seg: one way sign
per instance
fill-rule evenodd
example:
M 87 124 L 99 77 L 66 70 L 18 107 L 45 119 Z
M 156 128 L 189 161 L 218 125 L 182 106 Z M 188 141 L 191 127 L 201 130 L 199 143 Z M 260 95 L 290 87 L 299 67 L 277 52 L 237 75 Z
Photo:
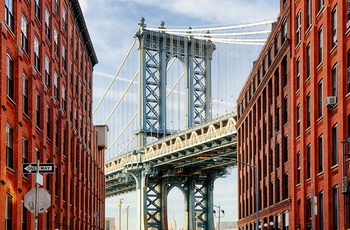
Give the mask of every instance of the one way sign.
M 55 168 L 53 163 L 43 163 L 39 165 L 39 173 L 54 173 L 54 168 Z M 23 163 L 23 173 L 25 174 L 36 173 L 37 171 L 37 164 L 35 163 Z

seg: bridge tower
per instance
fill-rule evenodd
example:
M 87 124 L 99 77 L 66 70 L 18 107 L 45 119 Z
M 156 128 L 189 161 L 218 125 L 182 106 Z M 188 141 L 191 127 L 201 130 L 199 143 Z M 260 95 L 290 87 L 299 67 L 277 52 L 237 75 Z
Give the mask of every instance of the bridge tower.
M 139 63 L 139 130 L 137 134 L 137 147 L 133 154 L 142 159 L 143 150 L 147 143 L 147 137 L 153 137 L 160 138 L 169 135 L 166 125 L 166 88 L 167 66 L 169 60 L 175 57 L 182 63 L 185 69 L 186 84 L 185 91 L 186 97 L 185 128 L 191 128 L 211 119 L 211 64 L 212 56 L 215 46 L 210 40 L 209 35 L 207 40 L 197 39 L 191 36 L 191 29 L 188 30 L 188 35 L 184 36 L 168 34 L 161 30 L 164 26 L 164 22 L 160 22 L 159 31 L 153 31 L 146 28 L 145 19 L 141 18 L 138 31 L 133 37 L 138 40 Z M 158 171 L 152 170 L 152 166 L 145 164 L 140 159 L 140 164 L 134 165 L 124 171 L 135 178 L 138 195 L 138 219 L 138 230 L 155 229 L 168 230 L 167 215 L 167 195 L 172 187 L 178 187 L 184 195 L 185 203 L 184 213 L 185 217 L 184 229 L 214 229 L 214 224 L 212 208 L 213 204 L 213 184 L 215 179 L 222 176 L 222 172 L 199 173 L 180 177 L 172 175 L 172 170 L 166 170 Z
M 163 31 L 154 31 L 146 29 L 145 19 L 141 18 L 139 24 L 139 30 L 134 36 L 138 41 L 139 63 L 139 118 L 138 147 L 145 147 L 147 137 L 153 136 L 159 138 L 169 135 L 166 125 L 166 89 L 167 67 L 169 60 L 175 57 L 182 63 L 185 69 L 186 85 L 185 93 L 186 95 L 185 128 L 189 128 L 202 123 L 211 119 L 211 66 L 212 54 L 215 49 L 215 45 L 210 40 L 196 39 L 191 36 L 191 29 L 189 27 L 188 36 L 181 36 L 172 34 L 168 34 Z M 160 22 L 159 30 L 164 28 L 164 22 Z

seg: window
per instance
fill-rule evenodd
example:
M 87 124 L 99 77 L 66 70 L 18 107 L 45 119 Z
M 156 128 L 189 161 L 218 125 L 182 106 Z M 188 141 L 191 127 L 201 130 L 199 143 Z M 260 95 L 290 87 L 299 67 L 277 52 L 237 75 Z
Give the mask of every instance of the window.
M 46 134 L 48 139 L 50 139 L 51 135 L 51 111 L 49 106 L 47 106 L 46 111 L 47 109 L 46 113 L 47 111 L 46 118 Z
M 34 65 L 39 72 L 40 70 L 40 47 L 39 42 L 37 38 L 38 37 L 34 37 Z
M 23 137 L 22 140 L 22 163 L 28 163 L 28 143 L 27 139 Z
M 307 155 L 307 165 L 306 169 L 307 173 L 306 174 L 306 178 L 309 179 L 311 178 L 311 144 L 308 144 L 306 151 Z
M 272 62 L 272 46 L 270 46 L 268 50 L 268 66 L 270 66 Z
M 331 15 L 332 21 L 332 47 L 334 47 L 337 43 L 337 8 L 335 7 L 332 11 Z
M 23 201 L 22 208 L 22 215 L 21 222 L 22 228 L 20 229 L 24 230 L 27 229 L 27 212 L 28 212 L 24 205 L 24 203 Z
M 274 55 L 276 56 L 278 53 L 279 48 L 278 45 L 279 35 L 278 32 L 275 36 L 274 41 Z
M 7 123 L 6 130 L 6 166 L 9 168 L 13 169 L 14 163 L 14 151 L 13 147 L 14 141 L 14 131 L 12 127 L 8 124 Z
M 311 0 L 307 0 L 306 3 L 307 12 L 305 13 L 307 13 L 306 22 L 306 26 L 307 30 L 311 25 L 312 21 L 312 2 Z
M 347 9 L 347 21 L 346 28 L 349 29 L 350 27 L 350 0 L 348 0 Z
M 323 172 L 324 163 L 323 162 L 324 155 L 323 150 L 323 135 L 320 135 L 318 139 L 318 173 Z
M 27 32 L 28 28 L 28 24 L 26 19 L 22 14 L 21 19 L 21 46 L 23 50 L 27 53 L 28 53 L 28 34 Z
M 288 230 L 289 228 L 289 215 L 288 211 L 284 211 L 282 215 L 283 215 L 283 230 Z
M 319 13 L 322 9 L 324 5 L 324 0 L 318 0 L 318 11 Z
M 51 30 L 50 27 L 50 14 L 47 8 L 45 8 L 45 33 L 48 40 L 50 41 Z
M 34 11 L 35 15 L 40 22 L 40 0 L 35 0 L 35 13 Z
M 51 88 L 50 70 L 50 62 L 49 58 L 45 55 L 45 83 L 48 88 Z
M 56 148 L 59 148 L 60 141 L 59 138 L 59 121 L 56 117 L 56 126 L 55 139 L 56 143 L 55 141 L 56 145 Z
M 14 63 L 11 57 L 7 53 L 6 66 L 6 89 L 7 97 L 13 100 L 14 100 Z
M 62 100 L 62 108 L 65 112 L 66 110 L 66 90 L 64 86 L 63 85 L 61 90 Z
M 59 55 L 58 51 L 59 53 L 58 46 L 58 33 L 56 27 L 54 30 L 54 52 L 57 57 Z
M 318 93 L 317 91 L 318 95 L 318 118 L 322 117 L 323 115 L 323 83 L 321 79 L 320 82 L 318 84 Z
M 339 209 L 338 192 L 338 186 L 336 186 L 332 188 L 333 208 L 332 207 L 333 211 L 333 228 L 331 229 L 338 230 L 339 228 Z
M 13 8 L 14 10 L 13 5 L 13 0 L 5 0 L 5 19 L 4 17 L 5 22 L 7 25 L 11 30 L 12 31 L 14 31 L 14 23 Z
M 301 41 L 301 12 L 300 10 L 297 14 L 296 19 L 296 44 L 299 44 Z
M 56 72 L 54 72 L 54 96 L 57 101 L 59 99 L 58 94 L 59 93 L 58 90 L 58 76 Z
M 285 173 L 283 177 L 282 194 L 282 199 L 287 199 L 288 197 L 288 189 L 289 191 L 288 184 L 289 186 L 288 179 L 288 173 Z
M 300 125 L 301 120 L 300 117 L 301 119 L 300 112 L 300 104 L 297 105 L 296 114 L 296 120 L 297 118 L 296 124 L 297 122 L 296 131 L 296 136 L 298 137 L 300 136 L 301 124 Z
M 350 49 L 347 53 L 347 70 L 348 84 L 347 83 L 348 87 L 348 93 L 350 93 Z
M 283 138 L 283 143 L 282 141 L 283 147 L 283 161 L 285 164 L 288 160 L 288 135 L 285 135 Z
M 5 207 L 5 230 L 11 230 L 13 229 L 12 222 L 12 214 L 13 198 L 10 194 L 6 194 Z
M 282 23 L 281 28 L 281 34 L 282 32 L 281 39 L 281 44 L 283 44 L 287 39 L 287 19 L 285 18 Z
M 284 100 L 282 102 L 283 112 L 283 124 L 286 124 L 288 121 L 288 98 L 286 97 L 282 99 Z
M 310 92 L 306 97 L 306 123 L 307 128 L 309 128 L 311 125 L 311 97 Z
M 66 11 L 64 7 L 62 7 L 62 27 L 63 31 L 66 31 L 67 26 L 66 19 Z
M 337 124 L 332 127 L 332 166 L 337 165 L 338 163 L 338 126 Z
M 322 190 L 318 195 L 318 218 L 319 218 L 318 220 L 319 224 L 318 226 L 319 230 L 324 230 L 324 194 Z
M 40 95 L 37 91 L 36 93 L 36 125 L 39 129 L 40 127 Z
M 56 14 L 58 14 L 59 4 L 59 0 L 55 0 L 55 5 L 54 9 Z
M 298 152 L 297 155 L 297 184 L 300 184 L 301 180 L 301 163 L 300 152 Z
M 287 63 L 287 59 L 288 58 L 284 57 L 281 64 L 282 77 L 283 83 L 282 81 L 283 87 L 286 87 L 288 83 L 288 74 Z
M 66 71 L 66 49 L 64 45 L 62 45 L 62 66 L 65 71 Z
M 321 64 L 323 60 L 323 31 L 322 26 L 318 31 L 318 64 Z
M 28 91 L 28 80 L 26 76 L 24 75 L 23 74 L 23 79 L 22 84 L 23 84 L 22 88 L 23 92 L 22 91 L 23 95 L 23 113 L 27 115 L 28 115 L 29 110 L 29 106 Z
M 306 77 L 307 79 L 310 78 L 311 64 L 311 52 L 310 43 L 309 43 L 306 48 L 306 75 L 307 73 Z
M 332 69 L 332 96 L 337 96 L 335 97 L 339 96 L 337 94 L 337 81 L 338 83 L 337 74 L 337 65 L 335 65 Z
M 296 90 L 297 92 L 300 88 L 300 58 L 298 58 L 296 62 Z

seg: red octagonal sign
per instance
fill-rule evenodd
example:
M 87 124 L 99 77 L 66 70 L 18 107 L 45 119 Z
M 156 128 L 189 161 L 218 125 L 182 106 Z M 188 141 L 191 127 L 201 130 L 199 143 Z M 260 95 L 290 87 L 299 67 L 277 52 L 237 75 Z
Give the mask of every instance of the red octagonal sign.
M 42 213 L 50 207 L 51 203 L 51 196 L 47 190 L 43 188 L 38 188 L 38 213 Z M 24 199 L 24 205 L 31 213 L 35 213 L 35 188 L 32 188 L 29 192 L 25 194 Z

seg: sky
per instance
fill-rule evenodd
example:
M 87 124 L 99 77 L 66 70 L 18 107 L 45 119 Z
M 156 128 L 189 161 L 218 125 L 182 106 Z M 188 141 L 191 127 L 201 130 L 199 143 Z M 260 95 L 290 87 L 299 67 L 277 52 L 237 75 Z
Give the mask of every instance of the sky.
M 139 18 L 144 16 L 147 27 L 158 27 L 160 21 L 165 21 L 165 26 L 185 28 L 189 26 L 194 27 L 198 26 L 211 27 L 229 25 L 233 25 L 277 19 L 279 11 L 279 1 L 272 0 L 157 0 L 79 0 L 93 45 L 99 61 L 94 70 L 94 78 L 93 99 L 94 103 L 99 101 L 124 58 L 126 53 L 133 41 L 133 36 L 138 29 Z M 216 180 L 214 186 L 214 204 L 225 210 L 225 215 L 220 221 L 234 221 L 238 218 L 237 187 L 237 169 L 232 169 L 227 177 Z M 129 205 L 129 229 L 135 229 L 137 212 L 136 201 L 136 192 L 106 199 L 106 217 L 115 217 L 118 222 L 118 200 L 123 197 L 121 229 L 125 229 L 125 208 Z M 182 225 L 183 215 L 183 198 L 179 190 L 171 190 L 168 199 L 169 203 L 168 216 L 171 220 L 173 215 L 179 229 Z M 242 55 L 241 60 L 249 69 L 252 65 L 252 59 Z M 247 72 L 241 78 L 236 90 L 238 92 L 243 85 Z M 240 53 L 250 52 L 245 48 Z

